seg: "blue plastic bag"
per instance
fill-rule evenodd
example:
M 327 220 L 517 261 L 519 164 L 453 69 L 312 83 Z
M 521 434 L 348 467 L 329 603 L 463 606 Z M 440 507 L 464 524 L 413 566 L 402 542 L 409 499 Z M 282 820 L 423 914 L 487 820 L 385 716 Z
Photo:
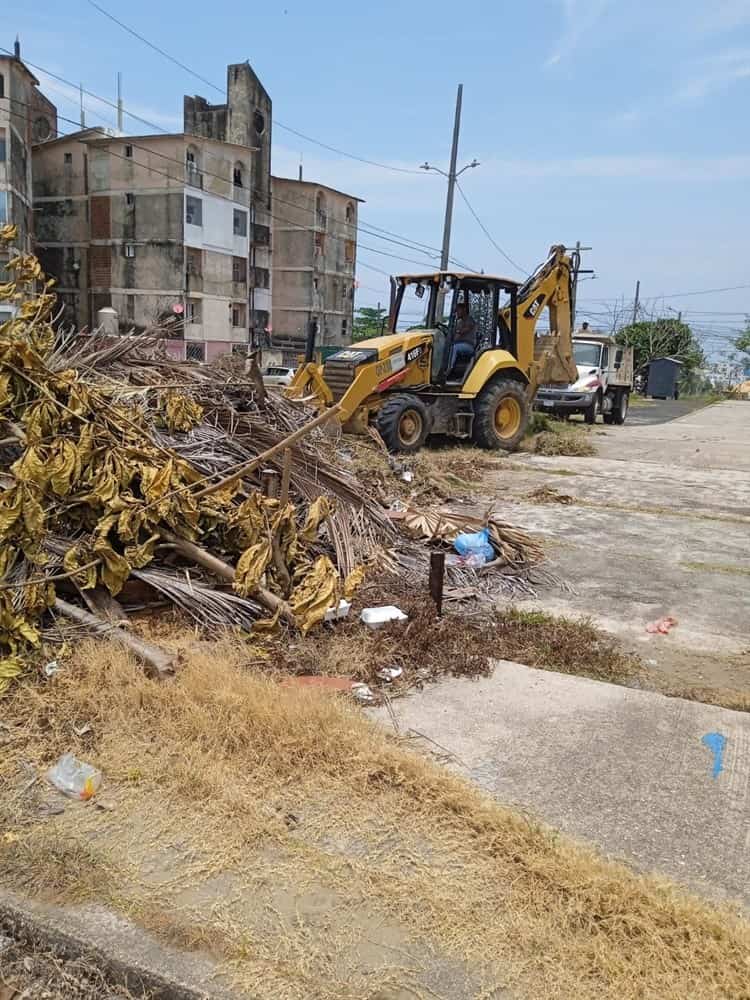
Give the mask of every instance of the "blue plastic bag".
M 495 552 L 489 540 L 489 529 L 485 528 L 477 532 L 471 533 L 462 533 L 457 536 L 454 543 L 454 547 L 458 554 L 465 557 L 474 556 L 478 556 L 482 557 L 484 562 L 491 561 L 495 556 Z

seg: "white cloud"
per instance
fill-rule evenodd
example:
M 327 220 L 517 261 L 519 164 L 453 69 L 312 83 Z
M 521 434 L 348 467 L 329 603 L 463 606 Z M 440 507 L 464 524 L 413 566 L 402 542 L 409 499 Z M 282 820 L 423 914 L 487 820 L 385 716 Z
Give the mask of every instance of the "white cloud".
M 611 0 L 562 0 L 562 19 L 563 25 L 561 35 L 556 47 L 546 61 L 545 66 L 551 67 L 570 57 L 579 45 L 591 32 L 611 5 Z
M 714 93 L 725 90 L 738 80 L 750 78 L 750 49 L 728 49 L 696 61 L 693 65 L 691 75 L 674 93 L 673 98 L 678 101 L 700 100 Z

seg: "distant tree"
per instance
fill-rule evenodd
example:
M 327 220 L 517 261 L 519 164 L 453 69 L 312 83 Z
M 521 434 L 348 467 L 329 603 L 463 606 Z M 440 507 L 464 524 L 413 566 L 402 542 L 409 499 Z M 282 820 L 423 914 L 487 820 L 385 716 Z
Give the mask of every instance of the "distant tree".
M 682 362 L 682 377 L 688 381 L 692 380 L 692 372 L 706 364 L 705 356 L 689 325 L 678 320 L 666 318 L 636 322 L 620 329 L 616 335 L 617 342 L 625 346 L 631 346 L 634 350 L 634 368 L 639 371 L 654 358 L 663 357 L 671 357 Z
M 374 337 L 380 336 L 383 328 L 383 322 L 387 315 L 386 309 L 367 307 L 362 307 L 356 310 L 353 325 L 353 333 L 352 340 L 355 342 Z
M 741 358 L 741 362 L 746 369 L 750 364 L 750 317 L 746 317 L 745 322 L 745 329 L 738 338 L 733 341 L 735 348 L 745 356 Z

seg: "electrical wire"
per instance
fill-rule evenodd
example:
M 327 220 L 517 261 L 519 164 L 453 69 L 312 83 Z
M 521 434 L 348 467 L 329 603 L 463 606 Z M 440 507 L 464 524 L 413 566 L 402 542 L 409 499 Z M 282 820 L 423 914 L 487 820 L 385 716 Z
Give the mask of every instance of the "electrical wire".
M 364 249 L 372 249 L 376 252 L 409 263 L 416 263 L 422 268 L 428 263 L 432 263 L 438 254 L 437 249 L 434 255 L 420 248 L 425 244 L 419 244 L 406 237 L 397 240 L 380 234 L 380 232 L 370 232 L 367 224 L 358 222 L 356 226 L 350 223 L 341 222 L 342 226 L 347 226 L 355 231 L 359 230 L 384 242 L 396 244 L 433 258 L 433 261 L 418 261 L 393 254 L 387 254 L 383 251 L 368 247 Z M 183 162 L 151 148 L 142 146 L 133 140 L 140 137 L 127 137 L 130 140 L 128 144 L 149 154 L 176 164 L 182 169 L 185 168 Z M 229 183 L 227 178 L 206 169 L 200 169 L 200 173 L 208 177 L 213 177 L 224 183 Z M 118 106 L 94 93 L 84 89 L 83 93 L 115 108 Z M 285 200 L 277 195 L 273 195 L 274 200 L 280 204 L 284 204 L 296 209 L 300 207 L 296 203 Z M 138 118 L 142 123 L 154 128 L 162 134 L 170 134 L 167 130 L 144 119 Z M 450 262 L 468 271 L 479 273 L 474 269 L 469 267 L 451 256 Z M 103 128 L 89 127 L 87 131 L 100 132 L 104 138 L 114 138 Z M 66 122 L 80 128 L 79 122 L 58 113 L 57 117 Z M 292 221 L 269 213 L 273 217 L 296 227 L 298 225 Z M 24 102 L 19 99 L 11 99 L 14 103 L 22 105 L 28 108 L 32 107 L 28 102 Z M 329 231 L 332 238 L 347 241 L 352 236 L 337 236 Z M 54 77 L 71 88 L 75 85 L 61 77 Z M 264 191 L 256 187 L 251 187 L 255 194 L 265 195 Z M 28 64 L 49 75 L 48 71 L 30 62 Z M 315 227 L 298 227 L 303 229 L 307 228 L 313 231 Z M 129 117 L 137 117 L 126 111 Z M 153 167 L 145 167 L 158 173 Z M 9 52 L 1 47 L 0 51 Z M 59 131 L 57 137 L 62 137 Z M 380 227 L 371 227 L 375 230 Z M 117 136 L 121 139 L 125 137 Z M 118 154 L 112 153 L 116 157 Z M 396 236 L 400 234 L 392 234 Z
M 457 178 L 455 184 L 462 198 L 470 212 L 492 245 L 502 256 L 508 263 L 526 277 L 531 273 L 516 263 L 494 239 L 474 209 L 462 188 Z
M 91 6 L 131 35 L 183 70 L 226 97 L 225 90 L 203 77 L 191 68 L 174 57 L 110 13 L 93 0 L 88 0 Z M 274 124 L 296 136 L 327 150 L 359 162 L 393 172 L 409 174 L 421 174 L 419 169 L 399 167 L 382 163 L 350 153 L 316 139 L 274 118 Z

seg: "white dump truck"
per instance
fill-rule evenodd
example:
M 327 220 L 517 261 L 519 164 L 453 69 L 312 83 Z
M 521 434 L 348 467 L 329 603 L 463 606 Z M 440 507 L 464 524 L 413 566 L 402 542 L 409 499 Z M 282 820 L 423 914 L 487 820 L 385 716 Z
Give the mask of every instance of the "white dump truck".
M 633 387 L 633 349 L 617 345 L 613 337 L 586 330 L 577 332 L 573 337 L 573 355 L 578 374 L 577 380 L 564 388 L 543 386 L 538 390 L 534 405 L 536 409 L 562 418 L 575 413 L 583 414 L 585 422 L 594 424 L 599 413 L 606 424 L 624 424 L 627 415 L 630 393 Z

